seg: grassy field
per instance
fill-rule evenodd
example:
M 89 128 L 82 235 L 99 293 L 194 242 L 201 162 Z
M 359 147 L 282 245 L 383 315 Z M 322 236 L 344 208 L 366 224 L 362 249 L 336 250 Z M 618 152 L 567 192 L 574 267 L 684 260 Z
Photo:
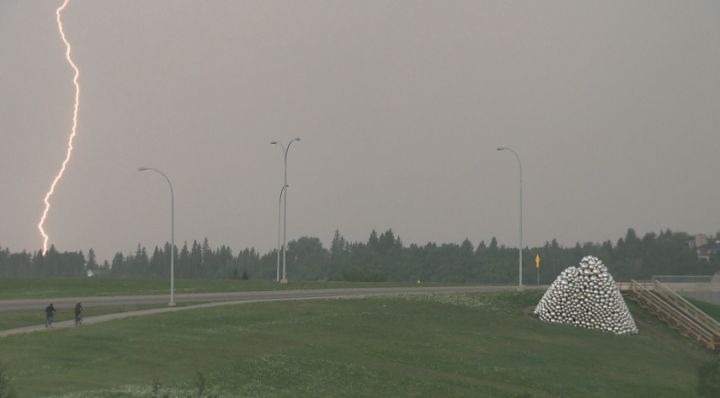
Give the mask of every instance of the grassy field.
M 635 336 L 620 336 L 543 323 L 522 313 L 539 300 L 539 292 L 474 295 L 435 295 L 412 297 L 322 300 L 249 304 L 135 318 L 84 327 L 10 337 L 0 340 L 0 354 L 21 397 L 50 396 L 77 397 L 150 397 L 153 380 L 158 380 L 171 396 L 195 396 L 200 373 L 215 396 L 239 397 L 547 397 L 693 397 L 697 366 L 713 356 L 637 308 L 632 307 L 641 332 Z
M 0 299 L 41 298 L 79 297 L 118 295 L 153 294 L 164 294 L 169 292 L 169 279 L 115 278 L 0 278 Z M 224 279 L 220 280 L 184 279 L 175 279 L 175 293 L 193 293 L 273 290 L 339 288 L 416 286 L 416 283 L 351 282 L 330 281 L 326 282 L 291 281 L 288 285 L 284 285 L 271 281 L 249 281 Z M 442 284 L 423 284 L 423 286 L 439 286 Z
M 19 327 L 35 325 L 41 325 L 45 323 L 45 313 L 43 308 L 31 310 L 9 310 L 0 312 L 0 331 Z M 84 308 L 83 316 L 88 317 L 106 314 L 126 312 L 155 308 L 166 308 L 167 304 L 147 304 L 143 305 L 124 305 L 102 306 L 92 306 Z M 54 316 L 54 321 L 57 322 L 74 319 L 74 314 L 73 309 L 59 309 Z M 194 303 L 182 302 L 177 304 L 177 306 L 186 306 Z
M 720 306 L 714 305 L 703 301 L 692 299 L 688 299 L 691 303 L 704 312 L 716 320 L 720 322 Z

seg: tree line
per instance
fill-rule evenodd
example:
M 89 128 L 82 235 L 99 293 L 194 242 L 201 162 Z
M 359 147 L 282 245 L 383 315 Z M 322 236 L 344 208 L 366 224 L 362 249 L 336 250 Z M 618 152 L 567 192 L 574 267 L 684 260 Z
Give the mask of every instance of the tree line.
M 397 281 L 461 282 L 501 284 L 518 282 L 518 249 L 499 245 L 494 237 L 487 243 L 483 241 L 476 246 L 467 239 L 460 243 L 434 243 L 405 245 L 391 229 L 379 234 L 373 230 L 366 242 L 349 242 L 337 230 L 328 249 L 315 237 L 302 237 L 287 244 L 288 277 L 292 280 Z M 626 235 L 615 242 L 587 243 L 564 247 L 554 239 L 539 247 L 523 249 L 523 283 L 528 284 L 536 283 L 535 255 L 541 256 L 540 284 L 551 283 L 561 271 L 587 255 L 597 256 L 606 264 L 616 280 L 647 279 L 654 275 L 711 275 L 720 269 L 720 255 L 708 261 L 699 260 L 695 251 L 688 244 L 691 237 L 686 233 L 667 230 L 639 237 L 633 229 L 628 229 Z M 170 243 L 149 251 L 139 243 L 134 253 L 116 253 L 110 262 L 98 263 L 93 249 L 83 252 L 59 252 L 53 245 L 46 251 L 12 253 L 9 249 L 0 247 L 0 277 L 83 276 L 89 272 L 98 276 L 137 277 L 169 277 Z M 229 246 L 214 247 L 206 240 L 186 243 L 175 251 L 175 275 L 179 278 L 194 278 L 275 279 L 277 249 L 262 254 L 250 247 L 235 254 Z

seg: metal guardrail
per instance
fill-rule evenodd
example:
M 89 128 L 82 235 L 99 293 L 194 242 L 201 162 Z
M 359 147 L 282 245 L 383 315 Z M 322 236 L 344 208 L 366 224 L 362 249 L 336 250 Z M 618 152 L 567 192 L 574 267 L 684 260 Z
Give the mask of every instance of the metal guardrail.
M 720 324 L 712 318 L 679 295 L 656 280 L 648 282 L 640 282 L 631 280 L 628 293 L 642 307 L 648 310 L 682 334 L 701 343 L 711 351 L 720 351 Z

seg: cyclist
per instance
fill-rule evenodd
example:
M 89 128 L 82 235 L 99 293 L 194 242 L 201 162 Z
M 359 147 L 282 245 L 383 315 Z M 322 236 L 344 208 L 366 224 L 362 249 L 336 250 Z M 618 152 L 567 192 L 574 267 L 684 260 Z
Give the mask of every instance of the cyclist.
M 52 303 L 50 305 L 45 308 L 46 316 L 46 328 L 48 328 L 52 327 L 53 319 L 54 321 L 54 315 L 56 311 L 56 310 Z
M 83 306 L 79 301 L 75 306 L 74 310 L 75 320 L 75 326 L 78 326 L 82 324 L 82 314 L 84 310 Z

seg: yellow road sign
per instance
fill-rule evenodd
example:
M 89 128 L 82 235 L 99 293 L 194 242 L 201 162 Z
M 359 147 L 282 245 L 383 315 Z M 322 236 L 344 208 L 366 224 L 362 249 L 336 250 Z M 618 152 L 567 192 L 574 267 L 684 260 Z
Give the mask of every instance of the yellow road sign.
M 540 258 L 539 254 L 537 254 L 535 260 L 536 264 L 536 268 L 539 268 L 540 266 Z

